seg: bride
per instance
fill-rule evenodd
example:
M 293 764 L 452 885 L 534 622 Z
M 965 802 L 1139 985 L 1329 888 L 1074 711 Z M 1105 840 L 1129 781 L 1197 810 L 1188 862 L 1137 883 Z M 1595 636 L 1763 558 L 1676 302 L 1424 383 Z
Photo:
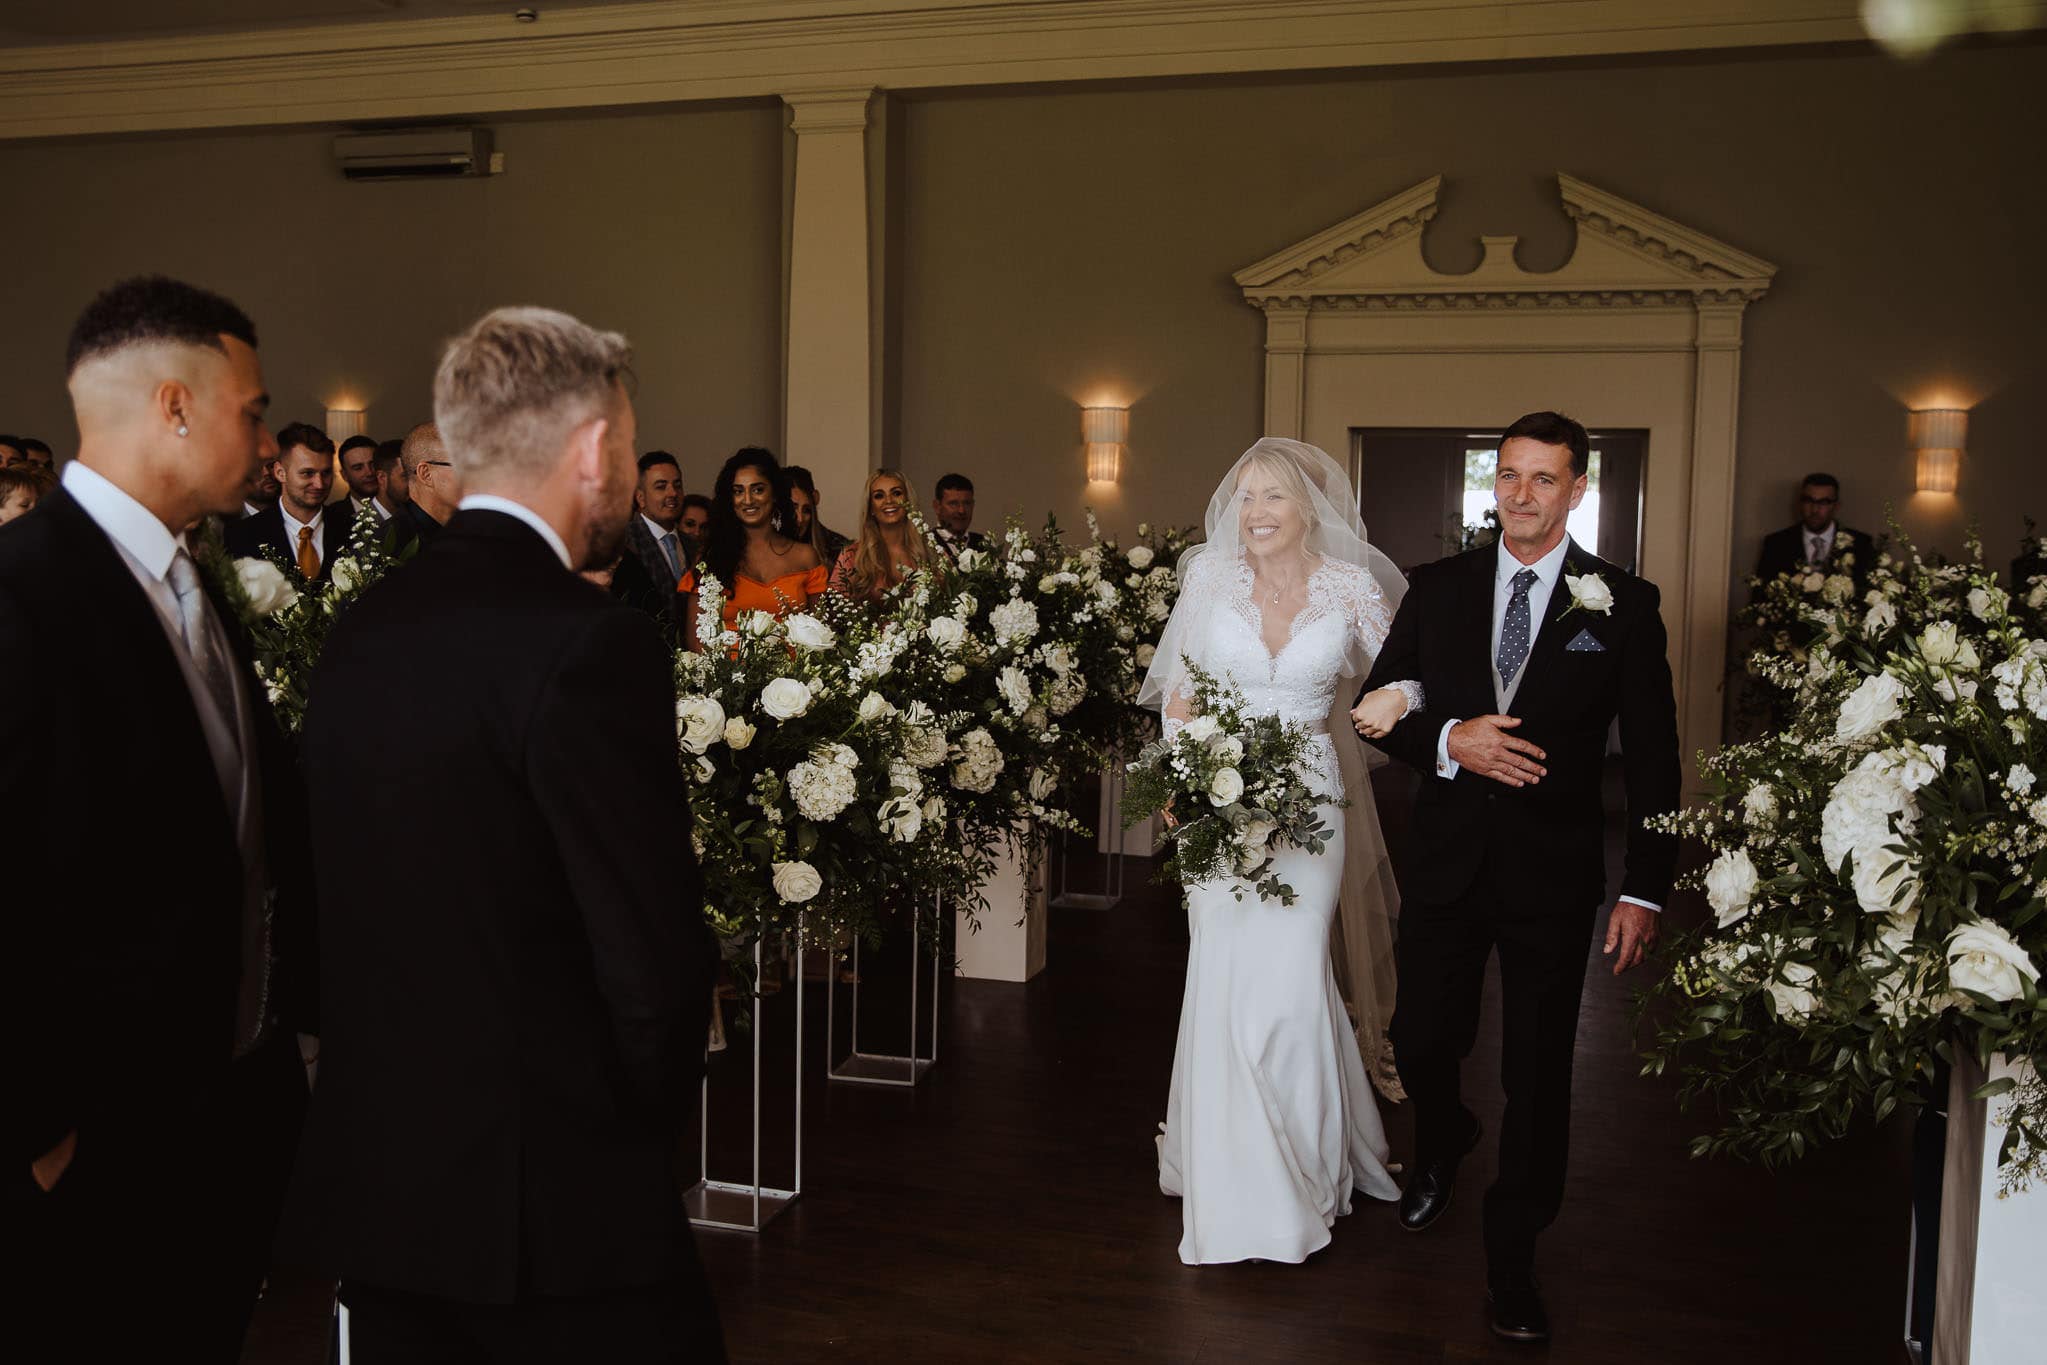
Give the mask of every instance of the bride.
M 1418 685 L 1406 682 L 1365 697 L 1353 716 L 1344 709 L 1383 640 L 1406 582 L 1387 558 L 1368 543 L 1348 479 L 1327 453 L 1299 442 L 1267 436 L 1240 457 L 1209 502 L 1205 540 L 1181 560 L 1182 591 L 1139 698 L 1161 708 L 1169 733 L 1190 717 L 1188 660 L 1240 691 L 1253 714 L 1276 714 L 1315 733 L 1310 786 L 1348 809 L 1323 813 L 1335 833 L 1319 856 L 1294 847 L 1280 852 L 1273 871 L 1298 894 L 1292 907 L 1264 901 L 1234 881 L 1187 886 L 1190 950 L 1167 1115 L 1158 1143 L 1160 1188 L 1184 1200 L 1180 1258 L 1191 1265 L 1256 1259 L 1296 1263 L 1328 1244 L 1335 1216 L 1349 1212 L 1353 1188 L 1381 1201 L 1398 1199 L 1372 1082 L 1399 1096 L 1384 1035 L 1393 1005 L 1391 930 L 1397 900 L 1359 747 L 1347 732 L 1381 733 L 1423 700 Z M 1342 963 L 1358 1025 L 1353 1033 L 1338 987 L 1330 940 L 1341 903 Z

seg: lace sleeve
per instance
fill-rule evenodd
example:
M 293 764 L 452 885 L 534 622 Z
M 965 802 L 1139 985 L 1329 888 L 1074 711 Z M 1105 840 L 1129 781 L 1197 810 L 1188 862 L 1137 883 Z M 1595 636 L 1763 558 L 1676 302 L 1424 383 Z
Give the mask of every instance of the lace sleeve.
M 1401 680 L 1386 685 L 1391 689 L 1400 692 L 1406 701 L 1406 716 L 1418 713 L 1425 709 L 1425 693 L 1419 681 Z
M 1354 566 L 1346 566 L 1347 571 L 1341 577 L 1346 614 L 1356 638 L 1367 656 L 1376 656 L 1388 633 L 1392 622 L 1392 611 L 1380 586 L 1370 573 Z

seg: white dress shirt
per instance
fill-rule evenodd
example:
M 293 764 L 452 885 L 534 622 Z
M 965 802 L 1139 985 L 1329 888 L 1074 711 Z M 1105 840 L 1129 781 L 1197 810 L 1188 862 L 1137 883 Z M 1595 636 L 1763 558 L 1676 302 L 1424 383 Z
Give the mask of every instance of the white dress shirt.
M 1537 576 L 1527 592 L 1531 628 L 1528 653 L 1514 679 L 1499 678 L 1495 661 L 1495 677 L 1500 695 L 1510 697 L 1524 671 L 1545 622 L 1548 604 L 1561 574 L 1570 543 L 1568 535 L 1534 564 L 1525 564 L 1513 556 L 1502 539 L 1498 542 L 1489 659 L 1497 661 L 1505 614 L 1513 593 L 1513 579 L 1523 569 L 1532 569 Z M 1448 749 L 1450 731 L 1462 718 L 1448 720 L 1439 731 L 1436 759 L 1436 774 L 1443 779 L 1453 779 L 1462 766 L 1450 757 Z M 1661 906 L 1624 895 L 1620 899 L 1659 912 Z
M 1830 557 L 1837 531 L 1837 524 L 1831 521 L 1824 529 L 1817 532 L 1801 527 L 1801 534 L 1804 540 L 1806 562 L 1812 564 L 1825 564 Z
M 310 522 L 301 522 L 293 516 L 287 504 L 280 499 L 278 506 L 285 532 L 285 538 L 288 556 L 296 563 L 299 543 L 299 531 L 303 528 L 309 528 L 312 532 L 311 542 L 320 563 L 324 567 L 329 560 L 325 536 L 324 508 L 315 514 Z
M 385 509 L 375 498 L 358 498 L 351 495 L 350 501 L 358 518 L 362 515 L 366 509 L 373 509 L 380 522 L 387 521 L 393 514 Z
M 565 569 L 575 570 L 569 552 L 559 533 L 539 514 L 523 504 L 502 496 L 483 494 L 472 494 L 461 498 L 457 510 L 488 510 L 511 516 L 526 524 L 542 537 L 560 560 Z

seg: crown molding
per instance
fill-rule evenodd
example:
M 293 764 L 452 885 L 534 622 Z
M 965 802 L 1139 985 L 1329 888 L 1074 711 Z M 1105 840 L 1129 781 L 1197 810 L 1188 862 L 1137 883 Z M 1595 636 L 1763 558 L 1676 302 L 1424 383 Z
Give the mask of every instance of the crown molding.
M 650 0 L 545 13 L 537 24 L 515 24 L 507 15 L 391 20 L 90 43 L 21 46 L 0 50 L 0 76 L 10 96 L 0 109 L 0 138 L 384 120 L 771 96 L 802 88 L 912 89 L 1587 56 L 1862 41 L 1854 0 L 1112 0 Z M 1984 0 L 2021 27 L 2042 22 L 2029 0 Z
M 1430 266 L 1423 255 L 1422 232 L 1435 215 L 1443 177 L 1434 177 L 1235 274 L 1247 302 L 1267 313 L 1448 310 L 1667 309 L 1745 305 L 1767 292 L 1778 268 L 1772 264 L 1560 171 L 1557 177 L 1563 211 L 1577 223 L 1578 238 L 1569 261 L 1552 272 L 1527 272 L 1515 259 L 1518 237 L 1482 236 L 1483 260 L 1473 271 L 1449 275 Z

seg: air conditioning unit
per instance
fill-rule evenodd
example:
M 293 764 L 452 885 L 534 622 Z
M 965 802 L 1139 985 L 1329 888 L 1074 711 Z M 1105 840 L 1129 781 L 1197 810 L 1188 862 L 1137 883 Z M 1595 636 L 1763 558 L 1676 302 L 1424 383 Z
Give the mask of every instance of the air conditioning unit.
M 424 179 L 482 176 L 496 172 L 490 128 L 452 127 L 346 134 L 334 138 L 334 152 L 344 177 L 351 180 Z

